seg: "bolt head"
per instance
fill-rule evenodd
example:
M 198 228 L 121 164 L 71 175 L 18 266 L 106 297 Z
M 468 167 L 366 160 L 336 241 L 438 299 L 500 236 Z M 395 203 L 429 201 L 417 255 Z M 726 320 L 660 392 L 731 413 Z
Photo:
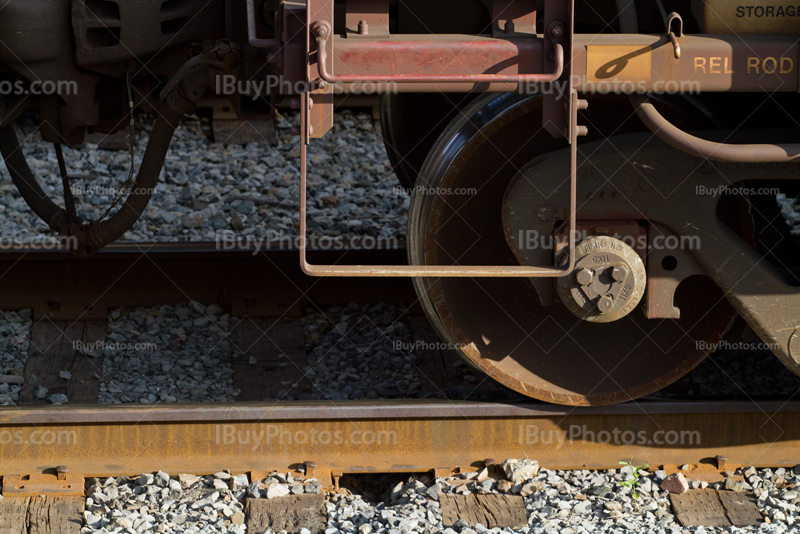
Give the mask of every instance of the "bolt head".
M 554 37 L 560 37 L 563 35 L 564 31 L 563 27 L 559 26 L 561 25 L 557 25 L 552 27 L 551 34 Z
M 316 37 L 320 37 L 323 38 L 327 37 L 328 33 L 328 26 L 323 23 L 317 23 L 313 25 L 313 31 Z
M 609 296 L 603 296 L 599 301 L 597 305 L 598 308 L 601 313 L 606 313 L 610 312 L 613 306 L 613 299 Z
M 590 284 L 593 280 L 594 273 L 591 269 L 581 268 L 576 272 L 576 279 L 579 284 L 583 286 Z
M 613 268 L 612 273 L 612 277 L 615 281 L 620 282 L 624 280 L 627 277 L 628 271 L 624 266 L 618 266 Z

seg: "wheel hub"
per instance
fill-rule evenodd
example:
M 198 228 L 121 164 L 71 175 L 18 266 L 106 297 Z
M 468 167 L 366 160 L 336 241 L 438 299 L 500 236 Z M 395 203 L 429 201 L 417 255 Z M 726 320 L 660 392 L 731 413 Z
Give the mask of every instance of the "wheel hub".
M 583 240 L 576 248 L 576 267 L 573 273 L 569 276 L 558 279 L 557 286 L 560 298 L 571 312 L 584 320 L 601 323 L 615 321 L 629 314 L 643 298 L 646 281 L 646 272 L 643 262 L 635 250 L 621 240 L 607 236 L 595 236 Z M 563 263 L 568 262 L 565 256 Z

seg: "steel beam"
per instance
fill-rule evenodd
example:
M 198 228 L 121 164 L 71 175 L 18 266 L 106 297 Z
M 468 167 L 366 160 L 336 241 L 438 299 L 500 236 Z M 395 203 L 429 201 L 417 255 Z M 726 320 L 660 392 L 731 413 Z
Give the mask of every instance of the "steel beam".
M 630 92 L 731 92 L 762 91 L 797 92 L 800 55 L 796 35 L 742 35 L 682 36 L 681 41 L 681 59 L 675 59 L 673 46 L 666 35 L 598 35 L 576 34 L 574 38 L 572 64 L 573 86 L 579 93 Z M 369 76 L 388 75 L 412 72 L 417 75 L 471 75 L 487 73 L 509 75 L 542 73 L 546 67 L 541 64 L 544 39 L 494 38 L 487 36 L 451 35 L 422 36 L 416 35 L 393 35 L 387 39 L 372 41 L 333 37 L 332 72 Z M 404 83 L 371 85 L 369 90 L 408 92 L 520 92 L 533 93 L 554 91 L 548 84 L 532 83 Z M 356 82 L 336 85 L 336 92 L 364 92 L 367 88 Z

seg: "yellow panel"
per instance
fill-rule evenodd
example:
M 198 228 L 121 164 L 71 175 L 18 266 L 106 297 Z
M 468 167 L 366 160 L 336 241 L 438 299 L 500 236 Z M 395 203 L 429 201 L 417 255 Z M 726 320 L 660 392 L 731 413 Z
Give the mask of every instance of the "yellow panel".
M 645 47 L 626 45 L 592 45 L 587 47 L 587 81 L 591 83 L 614 82 L 650 82 L 652 77 L 652 46 Z

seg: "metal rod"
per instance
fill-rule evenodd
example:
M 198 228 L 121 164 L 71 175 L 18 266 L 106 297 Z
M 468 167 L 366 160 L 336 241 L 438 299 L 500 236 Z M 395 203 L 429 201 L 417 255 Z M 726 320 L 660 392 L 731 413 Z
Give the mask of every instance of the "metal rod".
M 64 199 L 68 223 L 77 223 L 78 221 L 73 194 L 71 190 L 68 172 L 67 171 L 62 149 L 61 144 L 55 144 L 55 148 L 64 192 Z
M 53 230 L 58 230 L 66 220 L 66 212 L 55 204 L 43 190 L 37 181 L 27 162 L 26 158 L 20 146 L 13 123 L 0 128 L 0 150 L 13 181 L 25 201 L 38 216 Z
M 310 276 L 325 277 L 494 277 L 516 278 L 547 277 L 557 278 L 567 276 L 573 272 L 575 264 L 574 253 L 575 249 L 577 198 L 577 140 L 579 129 L 577 125 L 577 93 L 573 90 L 570 101 L 570 116 L 572 137 L 571 150 L 569 240 L 569 247 L 567 251 L 567 264 L 560 267 L 502 266 L 406 266 L 316 265 L 308 264 L 306 239 L 307 227 L 307 161 L 308 117 L 308 93 L 301 94 L 300 212 L 300 235 L 299 246 L 301 270 Z

